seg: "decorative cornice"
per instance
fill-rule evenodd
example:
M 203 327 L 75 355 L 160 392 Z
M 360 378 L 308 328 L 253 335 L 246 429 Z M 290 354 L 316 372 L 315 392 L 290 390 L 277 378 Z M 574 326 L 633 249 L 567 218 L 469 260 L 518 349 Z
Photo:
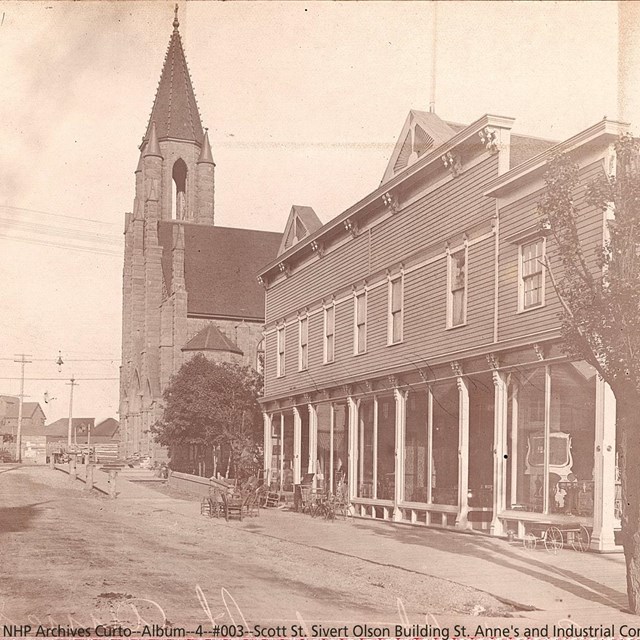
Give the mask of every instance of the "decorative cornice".
M 393 214 L 397 213 L 400 208 L 398 199 L 396 195 L 389 192 L 387 192 L 382 195 L 382 200 L 385 207 Z
M 441 156 L 442 161 L 444 165 L 450 172 L 453 177 L 456 177 L 461 172 L 462 168 L 461 160 L 459 155 L 455 154 L 449 151 Z
M 343 221 L 343 225 L 346 231 L 350 233 L 353 238 L 357 237 L 358 229 L 358 225 L 351 218 L 347 218 Z
M 313 252 L 320 257 L 323 257 L 325 252 L 324 245 L 315 240 L 311 241 L 310 246 Z
M 450 364 L 454 374 L 458 377 L 462 377 L 463 373 L 462 367 L 459 361 L 452 361 Z
M 496 131 L 493 127 L 485 126 L 478 134 L 481 141 L 487 150 L 495 154 L 498 150 L 497 139 L 497 135 Z
M 536 356 L 539 361 L 544 361 L 545 358 L 544 347 L 538 343 L 534 343 L 533 346 Z
M 289 276 L 290 274 L 290 265 L 283 261 L 278 264 L 278 268 L 280 272 L 285 274 L 285 276 Z

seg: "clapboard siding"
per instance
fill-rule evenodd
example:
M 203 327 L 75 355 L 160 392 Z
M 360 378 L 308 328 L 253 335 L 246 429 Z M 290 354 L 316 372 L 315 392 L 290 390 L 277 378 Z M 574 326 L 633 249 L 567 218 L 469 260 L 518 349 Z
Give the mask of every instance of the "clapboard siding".
M 405 209 L 399 215 L 388 219 L 371 230 L 371 254 L 372 270 L 376 271 L 397 262 L 427 246 L 442 242 L 458 234 L 462 234 L 483 221 L 490 221 L 495 214 L 495 202 L 484 196 L 483 191 L 488 181 L 497 175 L 497 156 L 492 156 Z
M 298 390 L 314 387 L 321 388 L 338 384 L 343 380 L 355 377 L 367 377 L 374 372 L 383 372 L 385 368 L 401 367 L 412 368 L 434 356 L 490 343 L 493 336 L 494 284 L 493 267 L 494 244 L 492 236 L 468 249 L 468 321 L 466 326 L 446 330 L 447 261 L 444 257 L 404 275 L 404 302 L 403 343 L 387 346 L 388 287 L 386 283 L 367 291 L 367 352 L 354 356 L 354 302 L 351 296 L 336 306 L 335 327 L 335 362 L 323 365 L 323 312 L 312 314 L 309 327 L 310 355 L 308 372 L 297 372 L 297 322 L 293 318 L 287 327 L 287 350 L 290 335 L 295 335 L 295 370 L 288 368 L 285 377 L 268 380 L 267 395 L 294 394 Z M 275 359 L 275 339 L 273 345 Z
M 276 320 L 315 302 L 342 286 L 366 277 L 369 272 L 369 234 L 365 232 L 341 246 L 328 253 L 323 257 L 296 271 L 285 279 L 269 288 L 266 295 L 266 323 Z
M 558 329 L 560 325 L 558 317 L 561 308 L 550 277 L 545 277 L 545 306 L 518 314 L 518 274 L 519 244 L 506 240 L 511 236 L 527 229 L 538 223 L 537 207 L 543 196 L 545 190 L 541 189 L 500 209 L 500 256 L 499 279 L 499 318 L 498 333 L 499 341 L 508 340 L 536 333 Z M 603 213 L 587 203 L 585 197 L 588 184 L 598 177 L 602 172 L 602 163 L 596 162 L 582 169 L 580 173 L 581 187 L 576 191 L 575 202 L 579 212 L 578 225 L 579 236 L 584 250 L 584 255 L 591 269 L 596 273 L 598 266 L 598 260 L 603 238 Z M 562 278 L 562 267 L 553 238 L 548 236 L 546 247 L 556 278 Z
M 398 214 L 380 223 L 317 260 L 293 272 L 290 276 L 270 287 L 266 297 L 266 320 L 267 324 L 314 303 L 339 289 L 366 278 L 369 274 L 386 268 L 427 247 L 464 233 L 484 221 L 488 223 L 495 214 L 495 202 L 483 195 L 483 189 L 487 182 L 497 175 L 497 156 L 490 157 L 404 209 Z

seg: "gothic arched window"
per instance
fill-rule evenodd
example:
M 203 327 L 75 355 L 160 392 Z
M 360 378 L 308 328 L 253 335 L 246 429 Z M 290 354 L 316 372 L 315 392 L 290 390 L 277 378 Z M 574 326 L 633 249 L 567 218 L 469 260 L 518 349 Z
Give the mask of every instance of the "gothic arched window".
M 182 159 L 178 159 L 175 163 L 172 170 L 173 186 L 172 213 L 172 218 L 182 220 L 186 218 L 186 195 L 187 173 L 187 167 L 185 163 Z

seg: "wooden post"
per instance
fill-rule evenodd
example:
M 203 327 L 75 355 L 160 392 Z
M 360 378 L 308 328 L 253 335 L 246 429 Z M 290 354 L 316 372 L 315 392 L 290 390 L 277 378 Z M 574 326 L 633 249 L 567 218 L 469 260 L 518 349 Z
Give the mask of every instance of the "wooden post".
M 615 515 L 614 517 L 616 466 L 616 401 L 610 386 L 597 376 L 596 383 L 596 405 L 594 455 L 594 496 L 593 531 L 591 541 L 591 549 L 595 551 L 604 552 L 616 550 L 614 535 Z
M 90 491 L 93 489 L 94 479 L 93 481 L 94 476 L 93 472 L 94 468 L 92 464 L 88 463 L 85 468 L 85 487 L 84 487 L 86 491 Z
M 395 442 L 394 473 L 395 478 L 394 487 L 394 498 L 393 521 L 402 521 L 402 513 L 399 507 L 404 498 L 404 451 L 406 420 L 406 408 L 407 392 L 396 387 L 394 390 L 395 406 Z
M 75 480 L 77 477 L 77 468 L 76 466 L 77 462 L 75 454 L 70 457 L 69 464 L 69 475 L 71 479 Z
M 116 486 L 117 478 L 117 471 L 113 470 L 109 470 L 109 494 L 110 498 L 115 499 L 117 496 Z

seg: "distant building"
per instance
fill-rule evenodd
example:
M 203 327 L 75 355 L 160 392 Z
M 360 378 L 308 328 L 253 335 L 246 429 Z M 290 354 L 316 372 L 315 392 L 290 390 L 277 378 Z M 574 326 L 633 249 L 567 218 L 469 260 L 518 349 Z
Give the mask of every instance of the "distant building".
M 123 276 L 123 315 L 122 360 L 120 376 L 120 417 L 122 428 L 122 455 L 126 457 L 136 454 L 165 458 L 166 451 L 153 442 L 149 428 L 162 416 L 162 391 L 182 364 L 198 352 L 216 361 L 233 362 L 258 367 L 261 360 L 262 329 L 264 318 L 264 290 L 255 279 L 259 269 L 274 258 L 281 242 L 281 234 L 261 231 L 214 226 L 214 163 L 208 136 L 202 125 L 186 62 L 176 17 L 152 111 L 140 149 L 139 163 L 135 173 L 135 195 L 133 213 L 127 213 L 125 221 L 125 254 Z M 196 458 L 205 454 L 191 449 L 187 457 Z
M 23 461 L 44 464 L 51 453 L 67 449 L 69 422 L 67 418 L 61 418 L 48 425 L 40 425 L 36 426 L 28 425 L 23 429 L 22 438 L 22 455 Z M 102 421 L 95 425 L 95 418 L 73 418 L 71 440 L 73 445 L 88 445 L 95 449 L 98 458 L 117 458 L 119 438 L 119 422 L 111 418 Z
M 561 270 L 556 243 L 537 214 L 537 205 L 544 192 L 544 173 L 551 154 L 566 150 L 579 165 L 582 187 L 574 196 L 580 212 L 579 232 L 588 266 L 598 275 L 598 259 L 609 224 L 605 213 L 588 203 L 585 184 L 616 167 L 612 144 L 627 126 L 606 119 L 560 144 L 512 134 L 513 118 L 486 115 L 465 127 L 442 121 L 435 113 L 410 112 L 379 187 L 325 225 L 285 247 L 259 274 L 266 287 L 266 335 L 264 461 L 272 481 L 288 490 L 308 472 L 332 492 L 344 481 L 355 516 L 399 522 L 481 530 L 500 536 L 510 531 L 523 538 L 551 525 L 576 532 L 565 539 L 579 546 L 590 531 L 592 550 L 612 551 L 620 524 L 620 499 L 616 454 L 615 397 L 591 366 L 563 354 L 558 316 L 560 304 L 546 270 L 547 261 Z
M 18 429 L 19 407 L 19 397 L 2 395 L 0 398 L 0 451 L 4 451 L 3 457 L 8 457 L 15 458 L 15 447 Z M 43 427 L 46 419 L 44 412 L 39 403 L 35 402 L 24 402 L 22 408 L 22 425 L 21 434 L 24 435 L 26 429 L 38 429 Z

